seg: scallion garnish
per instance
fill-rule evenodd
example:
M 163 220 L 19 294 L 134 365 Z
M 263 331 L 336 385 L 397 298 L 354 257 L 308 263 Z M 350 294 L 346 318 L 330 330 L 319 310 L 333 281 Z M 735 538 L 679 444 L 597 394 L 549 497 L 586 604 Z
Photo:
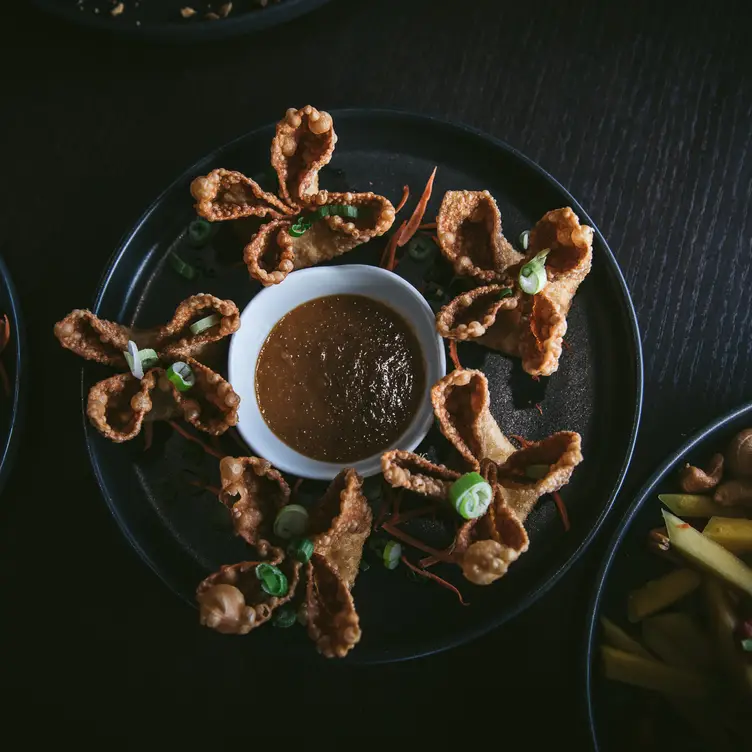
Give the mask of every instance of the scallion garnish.
M 384 565 L 387 569 L 393 570 L 398 566 L 402 552 L 402 548 L 401 544 L 395 541 L 389 541 L 384 548 L 382 558 Z
M 530 231 L 526 230 L 520 234 L 519 239 L 519 244 L 523 250 L 528 250 L 529 244 L 529 239 Z
M 741 645 L 742 649 L 746 652 L 752 652 L 752 638 L 748 638 L 741 641 Z
M 550 465 L 540 464 L 534 464 L 526 467 L 525 469 L 525 473 L 528 477 L 532 479 L 537 480 L 541 479 L 547 475 L 550 469 Z
M 273 527 L 275 535 L 286 540 L 298 537 L 304 534 L 308 524 L 308 512 L 303 506 L 296 504 L 288 504 L 279 511 L 275 519 Z
M 359 213 L 358 207 L 354 206 L 346 205 L 330 204 L 332 205 L 323 206 L 318 208 L 315 213 L 317 218 L 322 218 L 326 216 L 338 216 L 353 219 L 358 217 Z
M 432 241 L 420 235 L 416 235 L 408 242 L 407 249 L 408 255 L 414 260 L 418 262 L 422 262 L 428 259 L 434 254 L 435 246 Z
M 170 382 L 181 392 L 187 391 L 195 385 L 195 376 L 191 367 L 186 363 L 178 361 L 172 364 L 166 371 L 166 375 Z
M 128 350 L 123 352 L 124 357 L 133 376 L 138 379 L 143 379 L 144 375 L 143 366 L 142 366 L 138 348 L 135 342 L 128 340 Z
M 370 564 L 365 559 L 361 559 L 361 561 L 359 565 L 359 568 L 360 572 L 365 572 L 369 570 L 370 568 Z
M 261 563 L 255 568 L 256 577 L 260 580 L 262 589 L 268 594 L 277 597 L 281 597 L 287 594 L 288 590 L 288 582 L 286 577 L 282 571 L 276 566 L 266 563 Z
M 203 219 L 197 218 L 190 223 L 188 227 L 187 233 L 189 241 L 194 247 L 200 247 L 206 244 L 213 232 L 212 225 L 207 221 Z
M 286 604 L 275 610 L 275 611 L 272 617 L 272 625 L 279 628 L 288 628 L 294 625 L 297 620 L 297 614 L 294 608 L 288 604 Z
M 290 227 L 288 231 L 291 236 L 296 237 L 300 237 L 311 228 L 312 222 L 310 218 L 300 216 Z
M 170 264 L 176 272 L 187 279 L 191 280 L 196 277 L 198 273 L 196 269 L 179 257 L 176 253 L 172 252 L 170 255 Z
M 534 295 L 540 292 L 545 286 L 547 282 L 547 278 L 545 266 L 545 259 L 549 253 L 549 249 L 545 249 L 539 253 L 523 266 L 519 274 L 519 284 L 521 289 L 527 294 Z
M 511 288 L 506 288 L 502 290 L 497 294 L 497 298 L 500 300 L 513 295 L 513 292 Z
M 155 367 L 159 362 L 159 358 L 155 350 L 147 348 L 138 352 L 139 357 L 141 361 L 142 368 L 144 372 L 148 369 Z
M 478 472 L 471 472 L 465 474 L 452 484 L 449 490 L 450 501 L 457 512 L 465 519 L 472 519 L 482 516 L 487 510 L 491 502 L 493 495 L 491 487 Z
M 309 538 L 301 538 L 294 541 L 287 546 L 287 554 L 296 560 L 303 564 L 307 563 L 310 559 L 314 550 L 314 544 Z
M 190 331 L 194 334 L 199 334 L 221 322 L 221 316 L 218 314 L 212 314 L 212 315 L 205 317 L 190 325 Z

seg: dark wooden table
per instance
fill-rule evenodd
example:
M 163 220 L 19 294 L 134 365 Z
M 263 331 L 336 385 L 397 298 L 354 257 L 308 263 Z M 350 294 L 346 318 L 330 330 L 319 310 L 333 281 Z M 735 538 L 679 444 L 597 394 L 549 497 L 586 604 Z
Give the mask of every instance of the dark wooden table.
M 0 684 L 4 691 L 4 726 L 27 715 L 25 730 L 84 740 L 103 734 L 135 740 L 145 729 L 221 742 L 226 733 L 240 734 L 251 746 L 262 732 L 309 737 L 463 734 L 469 743 L 495 732 L 497 748 L 524 738 L 534 750 L 556 743 L 586 749 L 580 655 L 588 590 L 607 536 L 602 535 L 587 556 L 549 595 L 512 624 L 473 644 L 429 659 L 367 670 L 317 664 L 279 672 L 234 641 L 215 640 L 128 548 L 101 500 L 83 449 L 78 374 L 52 337 L 52 324 L 70 309 L 91 303 L 95 283 L 119 238 L 174 175 L 201 154 L 257 125 L 276 120 L 290 105 L 398 107 L 433 114 L 476 126 L 511 143 L 546 168 L 579 198 L 612 245 L 630 285 L 644 338 L 646 391 L 641 435 L 631 472 L 611 524 L 655 465 L 691 431 L 752 396 L 752 267 L 751 54 L 741 3 L 629 3 L 400 0 L 336 0 L 312 15 L 258 36 L 204 46 L 162 47 L 126 43 L 68 28 L 21 8 L 3 11 L 0 29 L 1 250 L 19 288 L 27 318 L 32 372 L 31 410 L 19 461 L 0 505 Z

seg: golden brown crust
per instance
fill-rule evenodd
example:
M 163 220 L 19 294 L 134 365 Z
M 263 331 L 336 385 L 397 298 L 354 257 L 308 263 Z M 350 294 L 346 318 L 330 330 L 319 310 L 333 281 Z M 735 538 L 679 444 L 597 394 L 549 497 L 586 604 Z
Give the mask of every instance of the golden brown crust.
M 212 574 L 199 584 L 196 595 L 200 611 L 200 624 L 225 634 L 245 634 L 269 621 L 275 610 L 292 599 L 298 584 L 301 565 L 293 560 L 280 560 L 272 562 L 281 569 L 287 578 L 289 588 L 286 595 L 279 597 L 271 596 L 263 590 L 255 572 L 259 562 L 249 561 L 224 566 L 217 572 Z
M 127 349 L 130 333 L 129 328 L 99 318 L 86 309 L 75 309 L 55 325 L 54 333 L 61 345 L 87 360 L 95 361 L 118 368 L 126 368 L 126 363 L 123 353 Z
M 488 191 L 479 191 L 448 191 L 444 197 L 437 218 L 437 234 L 442 253 L 452 264 L 456 274 L 471 276 L 482 282 L 502 281 L 506 276 L 506 269 L 523 258 L 523 254 L 516 252 L 501 232 L 501 218 L 496 202 Z
M 210 221 L 233 220 L 251 216 L 275 218 L 295 212 L 274 195 L 263 191 L 257 183 L 240 172 L 219 168 L 211 171 L 208 175 L 195 178 L 190 187 L 191 194 L 196 201 L 195 208 L 198 215 Z
M 281 196 L 291 206 L 307 203 L 312 195 L 318 191 L 318 173 L 331 159 L 337 139 L 331 116 L 327 113 L 308 105 L 298 110 L 292 108 L 288 109 L 284 118 L 277 124 L 276 133 L 271 145 L 271 163 L 278 175 Z
M 261 227 L 244 249 L 244 261 L 251 277 L 259 281 L 266 287 L 281 282 L 294 268 L 294 250 L 287 239 L 293 240 L 288 231 L 293 223 L 289 220 L 277 220 L 268 223 Z
M 566 317 L 549 297 L 545 289 L 535 296 L 527 296 L 527 300 L 523 300 L 520 310 L 519 352 L 524 370 L 532 376 L 548 376 L 557 371 L 567 328 Z
M 282 551 L 269 543 L 273 533 L 273 525 L 277 514 L 290 500 L 290 488 L 280 473 L 268 461 L 255 457 L 231 457 L 227 456 L 220 461 L 220 473 L 222 490 L 219 497 L 223 504 L 230 510 L 235 531 L 248 543 L 256 548 L 262 558 L 270 557 L 281 560 Z
M 461 474 L 441 465 L 435 464 L 417 454 L 401 450 L 392 450 L 382 455 L 382 470 L 383 476 L 387 483 L 396 488 L 400 487 L 433 498 L 444 500 L 448 499 L 449 489 L 453 482 L 459 478 Z
M 450 441 L 470 467 L 478 469 L 482 459 L 487 458 L 503 463 L 515 448 L 503 434 L 490 412 L 490 403 L 487 379 L 481 371 L 463 369 L 454 371 L 440 380 L 431 388 L 431 401 L 442 433 Z

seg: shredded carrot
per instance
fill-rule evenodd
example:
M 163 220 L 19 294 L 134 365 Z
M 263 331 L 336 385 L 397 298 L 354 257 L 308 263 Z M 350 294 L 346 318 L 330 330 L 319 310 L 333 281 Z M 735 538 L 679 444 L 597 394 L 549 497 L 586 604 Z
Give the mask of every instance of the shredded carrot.
M 400 557 L 404 564 L 417 574 L 432 580 L 456 594 L 460 602 L 464 606 L 469 605 L 463 598 L 459 590 L 447 581 L 432 573 L 419 568 L 409 562 L 404 555 Z
M 514 434 L 510 434 L 511 438 L 516 440 L 521 446 L 523 449 L 531 446 L 533 442 L 531 442 L 519 435 Z
M 383 253 L 380 266 L 392 272 L 396 266 L 396 251 L 402 234 L 406 226 L 406 221 L 403 221 L 399 228 L 391 237 Z
M 174 421 L 168 421 L 169 425 L 178 433 L 186 439 L 196 443 L 208 454 L 220 459 L 224 458 L 225 454 L 218 452 L 204 443 L 204 442 L 189 433 Z
M 432 233 L 431 238 L 432 240 L 437 247 L 440 247 L 439 239 L 438 239 L 437 235 L 433 234 Z
M 146 452 L 151 448 L 153 440 L 153 422 L 144 422 L 144 446 L 143 451 Z
M 413 236 L 422 222 L 432 191 L 434 179 L 437 171 L 437 167 L 435 167 L 428 180 L 423 193 L 405 229 L 404 233 L 401 233 L 398 243 L 400 247 L 404 246 Z
M 401 199 L 399 203 L 395 209 L 395 213 L 398 213 L 404 206 L 408 200 L 410 193 L 409 186 L 405 185 L 403 188 L 403 194 Z
M 2 318 L 2 324 L 0 324 L 0 353 L 2 353 L 10 340 L 10 327 L 9 320 L 6 313 Z
M 539 404 L 541 403 L 536 403 L 535 406 L 541 416 L 543 415 L 543 410 L 541 405 Z
M 435 556 L 430 556 L 419 560 L 419 564 L 422 568 L 426 569 L 439 563 L 439 561 Z
M 456 340 L 450 340 L 449 345 L 449 349 L 450 357 L 454 366 L 455 370 L 462 370 L 462 367 L 458 357 Z
M 378 530 L 381 526 L 384 520 L 391 512 L 392 503 L 391 492 L 391 487 L 383 494 L 382 502 L 379 509 L 379 513 L 373 527 L 374 530 Z
M 387 522 L 382 522 L 382 528 L 389 534 L 407 544 L 427 554 L 434 556 L 442 561 L 452 562 L 451 558 L 443 552 L 426 545 L 412 536 L 402 531 L 398 528 Z
M 435 511 L 435 505 L 428 505 L 401 513 L 396 508 L 395 511 L 389 522 L 393 525 L 401 524 L 405 522 L 422 516 Z
M 552 495 L 563 524 L 565 531 L 570 531 L 570 524 L 566 507 L 558 491 L 554 491 Z
M 566 340 L 562 340 L 562 344 L 565 349 L 569 350 L 571 349 L 571 345 Z
M 436 229 L 437 227 L 437 223 L 435 222 L 428 222 L 430 223 L 425 223 L 420 225 L 417 230 L 423 230 Z
M 202 481 L 198 480 L 192 480 L 188 482 L 194 486 L 209 491 L 215 495 L 219 496 L 221 492 L 220 488 L 207 484 Z
M 301 486 L 303 482 L 303 478 L 298 478 L 293 487 L 292 492 L 293 495 L 297 495 Z

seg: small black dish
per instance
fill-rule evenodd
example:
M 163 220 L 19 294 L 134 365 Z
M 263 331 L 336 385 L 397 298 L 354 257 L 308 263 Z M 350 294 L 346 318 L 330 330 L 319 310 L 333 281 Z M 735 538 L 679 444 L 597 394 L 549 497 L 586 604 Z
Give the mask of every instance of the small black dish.
M 409 580 L 403 571 L 373 567 L 359 577 L 354 592 L 364 636 L 347 661 L 368 662 L 403 660 L 445 649 L 478 636 L 518 614 L 549 589 L 585 550 L 602 524 L 621 485 L 632 454 L 642 403 L 642 360 L 635 313 L 622 274 L 602 235 L 595 229 L 593 270 L 581 287 L 569 316 L 568 344 L 558 373 L 537 383 L 522 373 L 518 361 L 470 344 L 459 346 L 464 366 L 482 369 L 489 378 L 493 412 L 505 432 L 536 440 L 561 429 L 581 432 L 585 459 L 562 495 L 570 507 L 571 531 L 565 534 L 552 502 L 539 504 L 527 522 L 531 547 L 504 579 L 485 589 L 458 579 L 472 605 L 463 609 L 450 592 Z M 594 225 L 580 205 L 546 172 L 508 145 L 470 129 L 414 114 L 375 110 L 345 110 L 332 113 L 339 140 L 330 166 L 321 173 L 320 185 L 331 190 L 373 190 L 398 203 L 404 184 L 411 185 L 413 196 L 405 211 L 407 217 L 435 164 L 439 167 L 427 219 L 434 217 L 446 189 L 490 190 L 499 204 L 507 237 L 514 239 L 550 209 L 568 205 L 589 225 Z M 173 438 L 168 427 L 158 425 L 153 449 L 145 453 L 139 438 L 125 446 L 109 443 L 85 422 L 92 465 L 108 505 L 131 544 L 171 589 L 192 604 L 197 583 L 220 566 L 247 558 L 247 548 L 232 533 L 227 512 L 209 492 L 197 492 L 184 475 L 186 464 L 192 472 L 201 458 L 181 456 L 191 448 Z M 181 300 L 199 291 L 233 299 L 241 310 L 261 286 L 250 281 L 240 261 L 242 244 L 223 260 L 221 239 L 229 224 L 216 233 L 217 250 L 201 279 L 190 282 L 180 277 L 164 261 L 194 216 L 189 189 L 191 179 L 222 165 L 262 180 L 269 171 L 269 150 L 274 124 L 242 136 L 188 168 L 150 207 L 113 256 L 98 291 L 94 312 L 105 318 L 144 327 L 167 320 Z M 313 651 L 302 630 L 261 629 L 244 643 L 243 650 Z M 378 239 L 344 255 L 337 262 L 377 264 L 387 238 Z M 418 451 L 441 452 L 443 437 L 433 430 Z M 100 371 L 86 365 L 83 382 L 83 398 Z M 416 273 L 408 258 L 397 270 L 406 276 Z M 534 403 L 542 401 L 542 415 Z
M 752 403 L 748 403 L 718 419 L 693 436 L 663 463 L 641 490 L 621 521 L 608 546 L 608 551 L 599 570 L 589 611 L 585 652 L 585 673 L 587 712 L 593 747 L 600 752 L 623 749 L 625 734 L 634 725 L 636 712 L 645 707 L 646 691 L 607 680 L 602 674 L 599 661 L 600 629 L 599 619 L 603 614 L 620 625 L 626 612 L 626 602 L 629 591 L 662 574 L 661 561 L 647 549 L 646 541 L 650 530 L 662 525 L 660 493 L 677 492 L 677 472 L 687 462 L 703 466 L 714 452 L 722 451 L 729 439 L 741 430 L 752 426 Z M 691 731 L 683 728 L 678 716 L 671 728 L 673 748 L 693 752 L 705 749 Z
M 265 7 L 251 8 L 248 0 L 234 3 L 233 11 L 228 17 L 210 21 L 203 16 L 207 5 L 203 0 L 192 3 L 188 0 L 129 0 L 124 1 L 125 11 L 121 14 L 113 17 L 110 12 L 116 3 L 104 0 L 31 0 L 36 7 L 70 23 L 117 36 L 171 43 L 188 43 L 219 40 L 254 33 L 284 23 L 318 8 L 330 0 L 288 0 L 272 1 Z M 182 18 L 180 14 L 181 7 L 192 6 L 201 11 L 191 18 Z M 224 0 L 218 0 L 212 4 L 214 11 L 224 4 Z
M 7 314 L 10 325 L 10 340 L 1 357 L 8 379 L 9 394 L 5 394 L 5 386 L 0 383 L 0 495 L 11 471 L 17 452 L 23 421 L 26 388 L 25 359 L 25 340 L 24 327 L 17 295 L 8 270 L 1 256 L 0 259 L 0 316 Z

